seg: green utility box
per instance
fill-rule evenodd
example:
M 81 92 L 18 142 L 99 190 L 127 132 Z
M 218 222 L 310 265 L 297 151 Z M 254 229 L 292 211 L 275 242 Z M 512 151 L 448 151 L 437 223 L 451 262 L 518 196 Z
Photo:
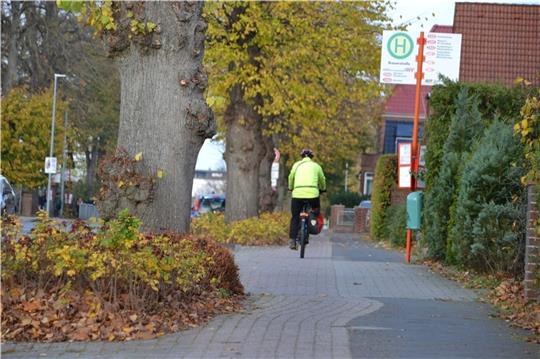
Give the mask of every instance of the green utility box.
M 423 193 L 424 192 L 417 191 L 418 192 L 413 192 L 408 195 L 406 204 L 407 212 L 407 229 L 419 230 L 421 226 L 422 218 Z

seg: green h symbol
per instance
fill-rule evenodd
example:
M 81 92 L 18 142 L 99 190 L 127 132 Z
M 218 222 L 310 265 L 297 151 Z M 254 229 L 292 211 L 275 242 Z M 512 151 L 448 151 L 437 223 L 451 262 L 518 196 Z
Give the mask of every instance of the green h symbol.
M 396 54 L 401 53 L 405 53 L 407 49 L 407 41 L 405 38 L 401 37 L 400 38 L 396 38 L 393 42 L 394 47 L 394 51 Z M 399 49 L 402 49 L 400 52 Z
M 387 48 L 391 56 L 397 59 L 403 59 L 409 56 L 412 52 L 414 47 L 414 43 L 411 37 L 407 33 L 401 32 L 395 34 L 391 36 L 387 43 Z

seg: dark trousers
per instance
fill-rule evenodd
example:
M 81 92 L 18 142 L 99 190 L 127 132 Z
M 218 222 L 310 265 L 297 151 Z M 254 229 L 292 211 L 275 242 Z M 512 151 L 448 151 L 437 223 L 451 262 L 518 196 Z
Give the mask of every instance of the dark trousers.
M 308 202 L 313 212 L 314 212 L 318 215 L 320 208 L 320 199 L 318 196 L 317 198 L 305 199 L 296 198 L 292 198 L 291 205 L 291 216 L 289 236 L 290 239 L 296 239 L 298 234 L 300 219 L 300 214 L 302 210 L 304 202 Z

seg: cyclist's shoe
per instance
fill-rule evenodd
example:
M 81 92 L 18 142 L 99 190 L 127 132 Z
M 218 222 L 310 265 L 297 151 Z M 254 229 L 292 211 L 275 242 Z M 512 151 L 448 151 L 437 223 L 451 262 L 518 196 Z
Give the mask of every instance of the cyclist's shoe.
M 297 248 L 296 241 L 294 239 L 290 239 L 289 248 L 292 250 L 296 250 Z

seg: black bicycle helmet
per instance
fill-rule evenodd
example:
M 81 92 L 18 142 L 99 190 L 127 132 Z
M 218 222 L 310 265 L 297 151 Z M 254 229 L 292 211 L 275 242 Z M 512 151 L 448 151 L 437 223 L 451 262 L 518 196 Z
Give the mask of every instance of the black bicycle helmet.
M 300 154 L 302 158 L 307 157 L 305 156 L 312 158 L 314 157 L 313 151 L 309 149 L 303 149 Z

